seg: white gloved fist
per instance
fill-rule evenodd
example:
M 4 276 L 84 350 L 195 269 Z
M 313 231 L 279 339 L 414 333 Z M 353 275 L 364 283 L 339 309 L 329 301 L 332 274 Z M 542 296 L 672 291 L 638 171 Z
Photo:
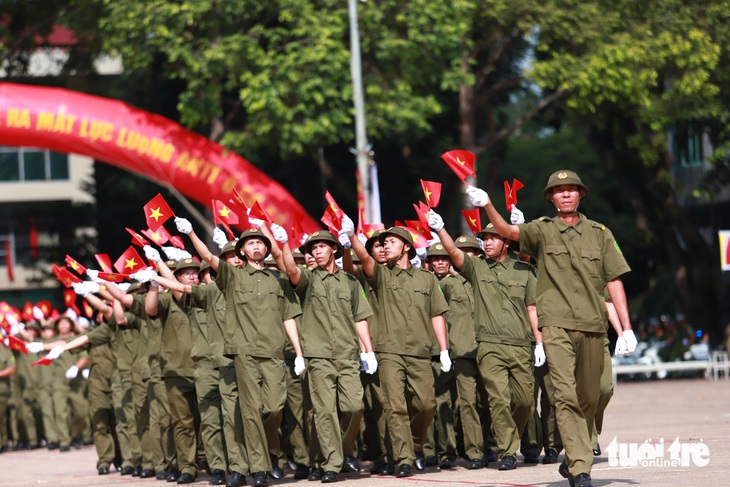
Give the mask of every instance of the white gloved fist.
M 78 315 L 73 309 L 69 308 L 64 312 L 65 316 L 69 317 L 72 321 L 76 321 L 78 319 Z
M 146 283 L 151 281 L 157 274 L 153 271 L 149 269 L 143 269 L 130 275 L 131 278 L 136 280 L 141 283 Z
M 175 260 L 175 261 L 179 260 L 178 254 L 178 250 L 180 250 L 175 247 L 171 246 L 163 246 L 162 249 L 168 261 L 169 260 Z
M 428 213 L 428 224 L 430 228 L 437 232 L 444 228 L 444 222 L 442 217 L 432 209 Z
M 481 238 L 477 237 L 476 238 L 476 239 L 481 249 L 484 250 L 484 242 Z
M 98 279 L 98 277 L 99 271 L 94 269 L 87 269 L 86 272 L 87 276 L 94 281 Z
M 368 367 L 367 361 L 365 356 L 367 352 L 360 352 L 360 370 L 367 373 Z
M 100 286 L 97 282 L 93 281 L 84 281 L 83 284 L 87 294 L 92 293 L 98 293 L 100 290 Z
M 361 358 L 365 357 L 364 358 L 365 362 L 367 366 L 366 373 L 372 375 L 376 372 L 378 367 L 378 363 L 374 352 L 366 352 L 361 354 Z
M 483 207 L 487 205 L 489 201 L 489 197 L 485 191 L 470 185 L 466 188 L 466 193 L 468 196 L 472 205 L 475 207 Z
M 47 355 L 48 359 L 54 360 L 63 354 L 64 350 L 62 346 L 60 345 L 56 345 L 58 346 L 53 347 Z
M 259 227 L 264 223 L 264 220 L 256 218 L 253 218 L 249 217 L 249 222 L 254 226 L 258 228 Z
M 534 366 L 536 367 L 540 367 L 545 364 L 546 360 L 546 356 L 544 350 L 543 343 L 537 343 L 535 348 L 534 355 L 535 359 Z
M 72 288 L 76 294 L 82 297 L 86 297 L 88 295 L 88 291 L 86 289 L 83 282 L 80 282 L 76 283 L 72 283 Z
M 126 292 L 129 288 L 131 285 L 131 283 L 125 282 L 124 283 L 120 283 L 116 284 L 117 288 L 119 288 L 121 291 L 126 293 Z
M 416 253 L 418 257 L 421 261 L 425 261 L 427 258 L 428 253 L 428 249 L 426 247 L 416 248 Z
M 297 356 L 294 360 L 294 373 L 298 376 L 299 376 L 305 371 L 306 367 L 305 362 L 303 357 L 299 356 Z
M 344 249 L 350 249 L 351 247 L 351 242 L 349 237 L 346 232 L 342 231 L 341 230 L 338 234 L 338 239 L 340 246 Z
M 180 260 L 192 258 L 192 256 L 188 251 L 180 249 L 178 249 L 177 255 L 178 259 L 176 260 Z
M 81 372 L 84 379 L 89 379 L 90 369 L 86 368 L 81 371 L 83 372 Z
M 355 229 L 353 221 L 346 215 L 344 215 L 342 219 L 341 231 L 345 233 L 348 237 L 354 235 L 354 231 Z
M 43 351 L 44 349 L 44 344 L 41 342 L 31 342 L 26 344 L 26 348 L 28 352 L 33 354 L 37 354 Z
M 614 355 L 616 356 L 620 356 L 624 355 L 628 352 L 628 348 L 626 339 L 622 336 L 618 338 L 615 347 Z
M 280 243 L 284 244 L 288 242 L 288 235 L 285 229 L 281 226 L 272 222 L 271 226 L 271 232 L 275 240 Z
M 628 356 L 634 353 L 638 344 L 638 342 L 633 331 L 631 330 L 624 330 L 623 333 L 623 337 L 626 342 L 626 350 L 625 355 Z
M 190 234 L 192 231 L 192 226 L 189 220 L 184 218 L 176 217 L 174 221 L 177 227 L 178 232 L 184 234 Z
M 152 262 L 159 262 L 161 259 L 160 252 L 155 249 L 149 245 L 145 245 L 143 248 L 145 255 L 146 259 Z
M 410 260 L 411 265 L 417 268 L 420 268 L 421 266 L 421 259 L 417 256 Z
M 32 310 L 33 317 L 38 321 L 41 321 L 45 316 L 43 310 L 37 306 L 34 306 Z
M 522 224 L 526 221 L 525 220 L 523 212 L 518 209 L 515 205 L 512 205 L 511 208 L 510 219 L 511 223 L 515 225 Z
M 65 377 L 70 380 L 75 379 L 78 375 L 79 370 L 77 366 L 73 365 L 75 366 L 71 366 L 67 371 L 66 370 Z
M 226 244 L 228 240 L 225 232 L 218 227 L 213 229 L 213 235 L 212 239 L 215 244 L 221 249 Z
M 439 359 L 440 357 L 441 368 L 442 372 L 448 372 L 451 370 L 452 366 L 452 362 L 449 355 L 449 351 L 447 350 L 441 350 Z

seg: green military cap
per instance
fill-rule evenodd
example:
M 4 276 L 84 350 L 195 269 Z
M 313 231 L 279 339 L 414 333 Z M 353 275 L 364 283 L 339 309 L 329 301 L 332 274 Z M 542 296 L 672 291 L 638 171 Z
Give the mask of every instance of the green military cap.
M 549 178 L 546 186 L 543 192 L 543 197 L 547 202 L 551 203 L 552 189 L 555 187 L 562 185 L 575 185 L 579 187 L 581 201 L 588 196 L 588 189 L 582 182 L 579 176 L 574 171 L 564 170 L 560 170 L 553 173 Z
M 361 263 L 361 261 L 358 255 L 351 249 L 349 249 L 350 257 L 351 255 L 352 262 L 357 264 Z
M 194 269 L 199 272 L 200 268 L 200 263 L 192 258 L 186 258 L 178 261 L 177 266 L 174 272 L 176 273 L 183 270 L 188 269 Z
M 139 291 L 142 286 L 143 285 L 139 282 L 134 282 L 126 289 L 126 294 L 132 294 L 138 291 Z
M 207 261 L 203 261 L 200 266 L 199 272 L 198 273 L 198 277 L 200 278 L 203 272 L 207 270 L 211 269 L 211 272 L 213 272 L 210 265 Z
M 301 259 L 301 260 L 305 259 L 305 257 L 301 246 L 296 248 L 292 249 L 292 254 L 295 260 L 296 259 Z
M 478 237 L 482 239 L 486 238 L 488 234 L 492 234 L 501 237 L 501 236 L 492 223 L 490 223 L 485 227 L 483 228 L 481 232 L 479 232 Z
M 235 245 L 235 251 L 239 258 L 243 260 L 247 260 L 245 255 L 242 250 L 244 243 L 249 239 L 253 238 L 257 238 L 263 241 L 267 249 L 266 254 L 267 256 L 271 251 L 271 242 L 268 237 L 261 232 L 258 228 L 252 228 L 244 231 L 241 235 L 237 241 Z
M 50 329 L 55 331 L 55 322 L 46 321 L 41 325 L 41 329 L 43 330 Z
M 408 230 L 402 227 L 391 227 L 391 228 L 384 230 L 380 233 L 378 237 L 378 241 L 382 244 L 387 236 L 391 235 L 399 238 L 411 246 L 408 255 L 409 259 L 413 259 L 417 255 L 416 251 L 411 234 Z
M 447 252 L 442 243 L 438 242 L 430 246 L 427 251 L 427 258 L 438 256 L 449 256 L 448 252 Z
M 177 261 L 173 260 L 168 260 L 164 261 L 165 265 L 172 271 L 174 272 L 177 266 Z
M 229 241 L 221 248 L 219 253 L 219 257 L 221 257 L 228 252 L 237 250 L 236 249 L 237 238 L 233 240 Z
M 365 246 L 367 252 L 371 255 L 373 245 L 378 239 L 383 230 L 377 230 L 372 233 L 372 234 L 366 241 L 364 246 Z
M 480 244 L 478 240 L 474 236 L 470 235 L 463 235 L 458 237 L 455 241 L 456 247 L 462 250 L 469 249 L 473 249 L 482 254 L 484 253 L 483 249 Z
M 36 321 L 32 321 L 26 325 L 26 329 L 31 329 L 35 331 L 40 334 L 41 330 L 42 330 L 41 325 L 37 322 Z
M 315 242 L 326 242 L 330 244 L 337 245 L 337 249 L 335 253 L 335 258 L 339 258 L 343 256 L 343 252 L 342 247 L 339 242 L 337 238 L 329 231 L 325 230 L 318 230 L 311 234 L 304 243 L 303 246 L 305 252 L 311 254 L 312 252 L 312 247 Z

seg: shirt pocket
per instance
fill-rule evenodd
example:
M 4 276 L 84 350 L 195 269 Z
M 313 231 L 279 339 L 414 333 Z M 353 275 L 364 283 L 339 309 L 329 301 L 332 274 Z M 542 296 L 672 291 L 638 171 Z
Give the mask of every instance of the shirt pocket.
M 415 286 L 412 294 L 413 306 L 419 307 L 423 309 L 430 309 L 430 288 L 423 286 Z
M 600 251 L 596 250 L 582 250 L 581 252 L 582 262 L 588 274 L 592 278 L 598 279 L 602 278 L 602 256 Z
M 484 293 L 488 295 L 495 295 L 499 293 L 499 285 L 498 281 L 496 277 L 490 274 L 483 274 L 479 276 L 479 290 Z
M 545 247 L 545 265 L 547 270 L 566 270 L 570 268 L 570 256 L 567 247 L 551 245 Z
M 524 301 L 526 293 L 526 282 L 517 280 L 509 280 L 509 294 L 511 299 L 514 300 Z
M 339 310 L 342 314 L 342 316 L 346 317 L 350 316 L 354 316 L 352 305 L 352 296 L 347 292 L 341 292 L 337 294 L 337 305 L 339 306 Z
M 243 289 L 235 289 L 235 300 L 237 304 L 249 304 L 253 302 L 254 292 L 250 290 L 246 289 L 242 290 Z

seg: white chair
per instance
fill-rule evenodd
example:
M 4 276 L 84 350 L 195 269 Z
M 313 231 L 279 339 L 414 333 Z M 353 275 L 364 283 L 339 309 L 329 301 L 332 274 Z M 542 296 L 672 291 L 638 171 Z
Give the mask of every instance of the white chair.
M 730 372 L 730 362 L 728 359 L 728 355 L 726 351 L 712 351 L 712 362 L 711 366 L 712 372 L 712 380 L 718 380 L 722 374 L 724 379 L 728 381 Z

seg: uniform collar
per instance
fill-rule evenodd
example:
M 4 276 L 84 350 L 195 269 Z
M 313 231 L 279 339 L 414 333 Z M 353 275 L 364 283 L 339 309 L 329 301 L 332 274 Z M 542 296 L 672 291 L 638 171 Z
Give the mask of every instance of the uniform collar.
M 582 234 L 582 232 L 586 219 L 584 215 L 579 212 L 579 218 L 578 222 L 574 225 L 566 225 L 557 215 L 553 220 L 553 221 L 561 233 L 565 233 L 568 229 L 573 228 L 578 234 Z
M 318 267 L 314 269 L 313 268 L 312 272 L 320 277 L 320 279 L 325 279 L 330 276 L 331 276 L 337 280 L 341 280 L 341 271 L 338 267 L 332 274 L 327 271 L 321 268 Z

